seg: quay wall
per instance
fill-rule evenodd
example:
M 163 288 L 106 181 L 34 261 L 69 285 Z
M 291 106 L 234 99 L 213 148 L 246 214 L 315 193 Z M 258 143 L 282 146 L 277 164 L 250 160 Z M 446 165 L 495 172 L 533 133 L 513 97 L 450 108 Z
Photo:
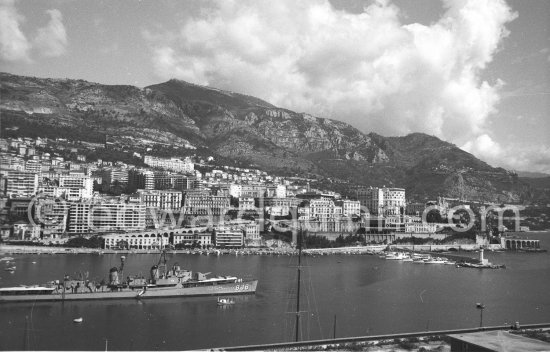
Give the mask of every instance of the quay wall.
M 340 344 L 358 342 L 376 341 L 426 337 L 437 336 L 442 336 L 454 334 L 462 334 L 483 331 L 506 331 L 511 330 L 511 326 L 490 326 L 485 327 L 465 329 L 430 331 L 411 333 L 380 335 L 351 337 L 317 340 L 294 342 L 254 345 L 242 346 L 225 347 L 214 349 L 225 351 L 247 351 L 284 350 L 302 347 L 329 347 L 329 349 L 336 349 Z M 550 327 L 550 323 L 537 324 L 521 325 L 521 329 L 544 329 Z

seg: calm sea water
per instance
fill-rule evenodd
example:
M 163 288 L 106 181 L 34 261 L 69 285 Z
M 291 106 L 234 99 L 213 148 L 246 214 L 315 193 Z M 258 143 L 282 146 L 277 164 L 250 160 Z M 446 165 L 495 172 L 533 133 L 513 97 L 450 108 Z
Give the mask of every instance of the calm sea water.
M 507 265 L 507 270 L 477 270 L 444 265 L 422 265 L 396 261 L 386 261 L 375 256 L 335 256 L 305 257 L 302 277 L 301 332 L 302 339 L 332 338 L 334 315 L 337 321 L 337 337 L 474 327 L 479 325 L 480 316 L 475 307 L 476 302 L 484 302 L 483 325 L 511 324 L 516 321 L 526 324 L 550 322 L 550 253 L 489 253 L 485 255 L 494 263 Z M 204 256 L 173 255 L 170 261 L 192 270 L 222 275 L 251 276 L 260 279 L 256 295 L 237 297 L 236 305 L 218 308 L 215 297 L 177 299 L 100 301 L 96 302 L 18 303 L 0 305 L 0 349 L 81 350 L 105 350 L 106 342 L 108 350 L 179 350 L 290 341 L 294 337 L 296 269 L 297 257 L 243 256 Z M 119 255 L 63 255 L 15 255 L 16 273 L 0 272 L 0 286 L 38 283 L 61 278 L 64 273 L 89 272 L 89 278 L 106 278 L 109 267 L 119 265 Z M 149 267 L 159 259 L 157 255 L 128 255 L 124 273 L 148 273 Z M 529 234 L 529 238 L 540 239 L 544 248 L 550 248 L 550 233 Z M 83 316 L 84 322 L 76 325 L 72 319 Z

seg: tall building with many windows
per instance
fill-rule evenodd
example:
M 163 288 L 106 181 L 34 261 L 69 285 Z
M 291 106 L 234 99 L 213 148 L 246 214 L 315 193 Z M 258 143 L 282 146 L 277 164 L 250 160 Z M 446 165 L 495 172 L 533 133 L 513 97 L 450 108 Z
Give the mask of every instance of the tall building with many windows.
M 147 191 L 138 191 L 141 201 L 146 207 L 151 208 L 149 207 L 156 208 L 162 210 L 180 210 L 182 206 L 182 202 L 183 196 L 182 192 L 177 190 L 151 190 Z
M 184 172 L 189 173 L 193 172 L 194 168 L 194 163 L 187 159 L 183 160 L 174 157 L 170 158 L 160 158 L 152 156 L 144 156 L 144 163 L 152 167 L 165 169 L 180 172 Z
M 198 215 L 224 215 L 230 207 L 230 201 L 229 197 L 223 196 L 215 196 L 205 191 L 188 191 L 184 197 L 184 214 L 197 216 Z
M 80 202 L 71 204 L 69 212 L 69 232 L 73 234 L 80 233 L 89 233 L 115 231 L 135 231 L 145 229 L 145 205 L 142 203 L 127 203 L 122 200 L 108 200 L 100 199 Z
M 37 173 L 15 170 L 4 170 L 0 171 L 1 177 L 5 178 L 5 182 L 3 182 L 5 189 L 3 190 L 6 195 L 10 197 L 32 196 L 36 194 L 38 190 L 38 184 L 39 178 Z
M 360 202 L 361 206 L 366 206 L 369 210 L 370 214 L 375 215 L 397 215 L 401 214 L 401 209 L 406 206 L 405 189 L 402 188 L 372 187 L 357 190 L 357 197 Z

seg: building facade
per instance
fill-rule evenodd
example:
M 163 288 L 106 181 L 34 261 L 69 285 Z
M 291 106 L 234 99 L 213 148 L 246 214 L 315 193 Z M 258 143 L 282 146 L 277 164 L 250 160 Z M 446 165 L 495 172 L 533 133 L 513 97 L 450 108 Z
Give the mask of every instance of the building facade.
M 101 232 L 114 231 L 135 231 L 145 229 L 145 224 L 146 209 L 144 204 L 140 203 L 127 203 L 123 201 L 114 201 L 100 200 L 98 201 L 86 201 L 75 203 L 71 203 L 69 211 L 69 232 L 73 234 L 80 234 Z
M 361 205 L 367 207 L 371 215 L 399 215 L 406 206 L 405 191 L 403 188 L 370 187 L 368 188 L 364 188 L 357 191 L 357 197 Z

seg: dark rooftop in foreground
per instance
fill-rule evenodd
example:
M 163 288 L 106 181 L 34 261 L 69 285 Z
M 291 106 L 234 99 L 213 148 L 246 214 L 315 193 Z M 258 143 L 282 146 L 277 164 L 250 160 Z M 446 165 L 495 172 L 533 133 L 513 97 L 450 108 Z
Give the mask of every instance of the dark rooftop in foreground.
M 495 330 L 497 331 L 486 331 L 470 333 L 447 335 L 451 340 L 451 352 L 460 351 L 546 351 L 550 351 L 550 343 L 533 339 L 503 331 Z

